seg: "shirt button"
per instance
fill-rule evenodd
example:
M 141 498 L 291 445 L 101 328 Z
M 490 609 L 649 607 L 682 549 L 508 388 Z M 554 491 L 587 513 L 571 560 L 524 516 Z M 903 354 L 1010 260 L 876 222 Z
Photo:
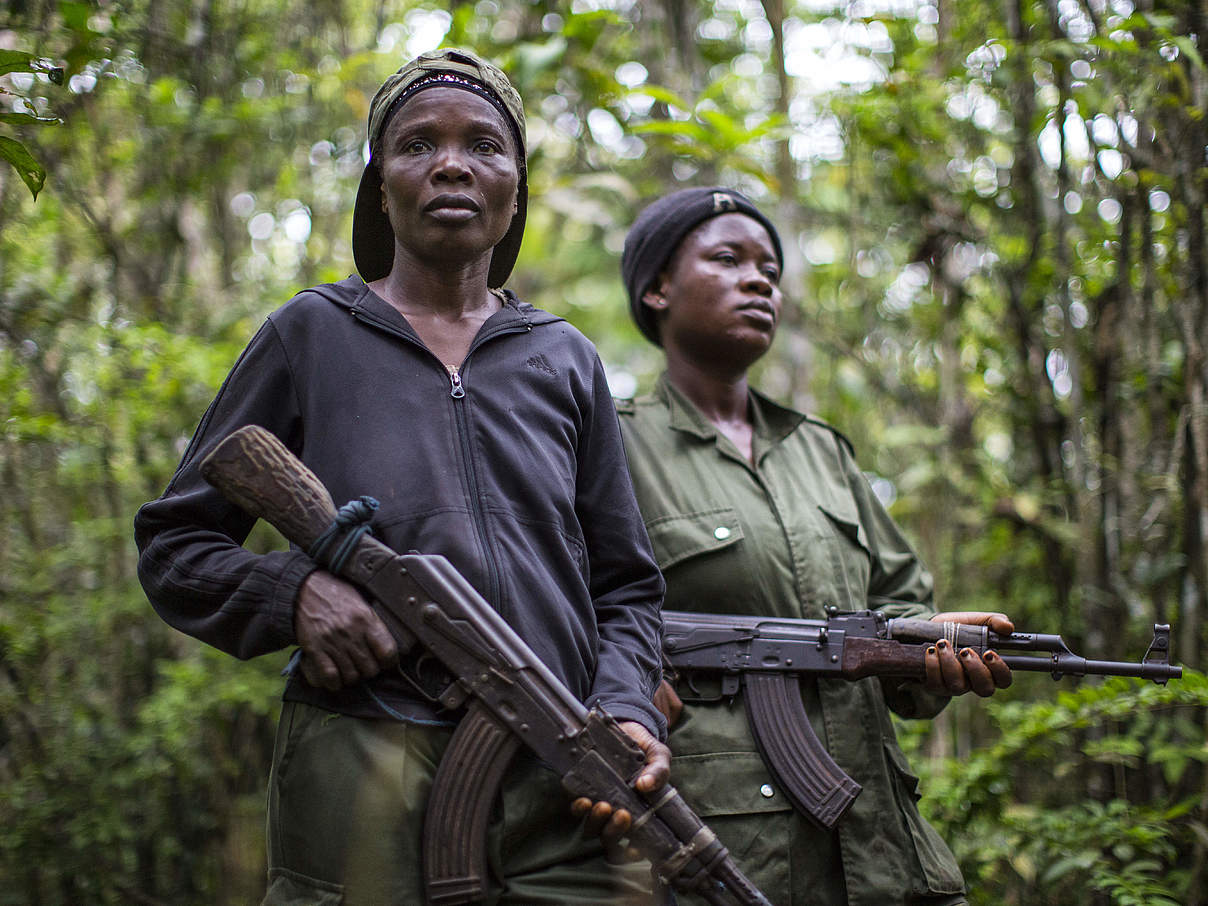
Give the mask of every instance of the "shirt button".
M 760 788 L 761 795 L 766 798 L 772 798 L 774 795 L 774 788 L 769 784 L 763 784 Z
M 718 526 L 714 531 L 714 537 L 718 540 L 727 540 L 731 535 L 731 531 L 728 527 L 724 526 Z

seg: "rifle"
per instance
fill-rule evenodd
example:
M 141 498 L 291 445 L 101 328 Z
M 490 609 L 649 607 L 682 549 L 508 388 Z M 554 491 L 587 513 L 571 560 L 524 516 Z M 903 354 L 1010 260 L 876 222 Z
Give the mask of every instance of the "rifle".
M 924 653 L 939 638 L 947 638 L 957 651 L 968 646 L 980 654 L 988 649 L 1041 653 L 1001 656 L 1013 670 L 1050 672 L 1056 680 L 1063 676 L 1104 675 L 1143 677 L 1160 684 L 1182 676 L 1182 668 L 1169 665 L 1170 625 L 1156 623 L 1150 647 L 1140 663 L 1087 660 L 1073 653 L 1059 635 L 1017 632 L 1001 636 L 982 626 L 913 619 L 889 619 L 878 611 L 841 612 L 831 607 L 825 620 L 721 615 L 664 611 L 664 659 L 683 681 L 682 699 L 689 702 L 731 698 L 742 689 L 750 727 L 763 761 L 796 809 L 824 828 L 832 828 L 862 789 L 835 763 L 817 737 L 805 714 L 798 681 L 801 676 L 855 680 L 870 676 L 924 679 Z M 720 692 L 706 694 L 697 687 L 704 678 L 720 679 Z
M 414 672 L 403 674 L 436 702 L 451 710 L 467 706 L 438 769 L 425 820 L 423 853 L 426 895 L 430 904 L 459 904 L 482 898 L 486 891 L 485 832 L 494 795 L 514 753 L 522 742 L 559 774 L 566 792 L 629 810 L 633 818 L 628 840 L 649 859 L 660 882 L 698 893 L 715 906 L 771 906 L 761 892 L 741 873 L 720 841 L 669 785 L 645 797 L 632 786 L 646 762 L 641 750 L 601 708 L 588 711 L 446 559 L 440 555 L 399 554 L 367 534 L 345 535 L 336 569 L 367 594 L 404 654 L 420 648 L 419 659 L 399 659 Z M 336 523 L 337 512 L 327 489 L 276 437 L 261 427 L 247 425 L 225 438 L 201 463 L 202 476 L 244 510 L 273 524 L 292 542 L 307 550 Z M 445 668 L 433 672 L 432 659 Z

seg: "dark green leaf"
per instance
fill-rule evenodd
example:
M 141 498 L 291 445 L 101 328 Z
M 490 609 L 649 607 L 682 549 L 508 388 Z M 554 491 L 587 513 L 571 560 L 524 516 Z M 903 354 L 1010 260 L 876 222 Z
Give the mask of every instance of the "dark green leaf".
M 6 161 L 15 169 L 27 186 L 35 199 L 42 188 L 46 177 L 46 171 L 32 156 L 20 142 L 4 136 L 0 136 L 0 157 Z

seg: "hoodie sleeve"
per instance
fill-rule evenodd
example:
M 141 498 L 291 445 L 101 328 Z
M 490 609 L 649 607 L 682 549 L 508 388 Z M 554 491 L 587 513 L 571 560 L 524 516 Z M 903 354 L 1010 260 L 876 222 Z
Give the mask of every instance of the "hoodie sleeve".
M 276 434 L 293 452 L 301 450 L 302 426 L 295 388 L 283 345 L 271 321 L 267 321 L 247 346 L 204 415 L 168 487 L 159 498 L 142 506 L 135 517 L 135 538 L 139 550 L 138 573 L 145 592 L 158 614 L 174 628 L 243 659 L 286 647 L 294 641 L 293 606 L 298 589 L 316 564 L 297 550 L 257 555 L 241 547 L 256 520 L 227 500 L 201 477 L 198 466 L 212 448 L 231 432 L 247 424 L 259 424 Z
M 596 358 L 591 404 L 579 443 L 579 462 L 575 507 L 586 537 L 590 572 L 590 589 L 595 609 L 600 642 L 598 661 L 587 706 L 599 705 L 619 720 L 636 720 L 661 739 L 666 740 L 666 721 L 650 701 L 661 678 L 661 606 L 665 588 L 636 502 L 624 452 L 619 424 L 602 365 Z

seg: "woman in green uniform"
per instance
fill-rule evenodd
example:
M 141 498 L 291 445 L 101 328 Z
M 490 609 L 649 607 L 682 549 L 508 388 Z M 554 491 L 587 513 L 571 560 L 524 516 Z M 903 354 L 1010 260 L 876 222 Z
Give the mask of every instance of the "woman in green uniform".
M 829 604 L 844 610 L 879 609 L 891 616 L 933 617 L 932 579 L 862 476 L 848 440 L 826 424 L 774 403 L 748 386 L 747 372 L 773 342 L 781 311 L 781 247 L 775 227 L 745 196 L 722 187 L 676 191 L 643 210 L 627 237 L 621 266 L 633 316 L 642 333 L 666 353 L 666 371 L 650 396 L 619 405 L 626 449 L 642 515 L 667 584 L 665 609 L 820 619 Z M 954 906 L 964 902 L 964 882 L 952 853 L 916 809 L 917 783 L 897 743 L 888 708 L 906 717 L 934 717 L 950 696 L 972 690 L 983 696 L 1011 683 L 1011 671 L 993 651 L 982 657 L 939 640 L 929 651 L 926 684 L 803 680 L 802 692 L 810 722 L 834 759 L 864 789 L 833 831 L 821 830 L 792 808 L 763 764 L 752 739 L 741 700 L 688 705 L 671 734 L 672 780 L 727 845 L 743 870 L 779 906 L 892 906 L 897 903 Z M 985 624 L 998 633 L 1013 630 L 1003 613 L 943 614 L 948 621 Z M 673 714 L 680 701 L 666 684 L 659 694 Z

